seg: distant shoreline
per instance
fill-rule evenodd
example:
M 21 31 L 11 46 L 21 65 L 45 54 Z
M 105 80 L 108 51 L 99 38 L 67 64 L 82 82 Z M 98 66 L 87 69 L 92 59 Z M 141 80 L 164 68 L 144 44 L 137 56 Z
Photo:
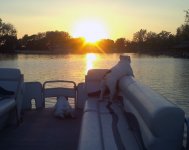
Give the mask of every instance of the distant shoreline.
M 169 56 L 177 58 L 185 58 L 189 59 L 189 52 L 184 52 L 178 51 L 180 52 L 175 51 L 167 52 L 169 51 L 159 52 L 155 52 L 149 51 L 151 52 L 147 51 L 146 52 L 132 51 L 134 52 L 130 51 L 127 51 L 123 52 L 110 52 L 106 54 L 121 53 L 133 53 L 142 55 L 146 55 L 157 56 L 162 55 Z M 87 54 L 86 52 L 82 53 L 72 53 L 60 51 L 52 51 L 36 50 L 16 50 L 13 52 L 0 52 L 0 54 L 23 54 L 30 55 L 28 54 L 39 55 L 49 55 L 64 54 L 62 55 L 71 54 Z M 90 53 L 94 53 L 101 54 L 100 52 L 87 52 Z

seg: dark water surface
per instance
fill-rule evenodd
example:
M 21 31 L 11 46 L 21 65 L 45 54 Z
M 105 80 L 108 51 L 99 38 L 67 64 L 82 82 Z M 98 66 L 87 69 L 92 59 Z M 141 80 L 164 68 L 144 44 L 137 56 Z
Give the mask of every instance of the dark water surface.
M 78 83 L 84 81 L 84 77 L 88 69 L 95 68 L 110 68 L 118 62 L 120 54 L 98 54 L 76 55 L 28 55 L 23 54 L 15 55 L 4 55 L 0 54 L 0 67 L 12 67 L 20 69 L 24 75 L 25 81 L 38 81 L 43 82 L 47 80 L 58 80 L 56 79 L 72 80 Z M 172 101 L 185 110 L 189 115 L 189 59 L 176 58 L 165 56 L 153 56 L 133 54 L 129 54 L 132 60 L 132 65 L 134 72 L 135 76 L 140 82 L 149 86 L 168 99 Z

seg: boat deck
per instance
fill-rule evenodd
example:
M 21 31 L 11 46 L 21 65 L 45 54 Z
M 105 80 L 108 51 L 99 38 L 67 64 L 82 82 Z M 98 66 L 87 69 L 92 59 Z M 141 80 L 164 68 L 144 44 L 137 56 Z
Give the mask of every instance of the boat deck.
M 75 150 L 77 149 L 80 130 L 82 117 L 82 110 L 76 110 L 76 116 L 78 116 L 74 119 L 69 118 L 62 120 L 54 117 L 53 114 L 53 109 L 47 108 L 49 109 L 38 110 L 38 111 L 34 110 L 25 112 L 23 118 L 23 123 L 19 124 L 21 125 L 17 127 L 9 127 L 1 131 L 0 136 L 0 146 L 2 150 L 27 150 L 62 150 L 64 149 L 69 150 Z

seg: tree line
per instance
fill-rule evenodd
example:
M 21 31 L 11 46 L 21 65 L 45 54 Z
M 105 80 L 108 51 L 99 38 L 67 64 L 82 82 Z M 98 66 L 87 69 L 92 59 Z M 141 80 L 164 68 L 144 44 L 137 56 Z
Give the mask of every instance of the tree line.
M 129 52 L 152 53 L 156 52 L 160 53 L 164 53 L 173 51 L 178 51 L 182 52 L 185 51 L 189 52 L 189 48 L 182 48 L 182 43 L 189 43 L 189 11 L 186 11 L 186 19 L 185 23 L 178 27 L 175 36 L 170 32 L 166 31 L 162 31 L 158 33 L 152 31 L 148 31 L 145 29 L 141 29 L 133 34 L 133 39 L 128 41 L 125 37 L 116 39 L 115 41 L 111 39 L 102 39 L 98 41 L 94 44 L 85 42 L 84 38 L 80 37 L 81 38 L 73 38 L 68 32 L 62 31 L 49 31 L 41 33 L 30 35 L 25 35 L 19 39 L 17 37 L 17 32 L 15 28 L 12 24 L 3 22 L 0 18 L 0 51 L 1 53 L 25 51 L 39 51 L 50 52 L 73 53 L 99 52 L 111 53 L 115 52 Z

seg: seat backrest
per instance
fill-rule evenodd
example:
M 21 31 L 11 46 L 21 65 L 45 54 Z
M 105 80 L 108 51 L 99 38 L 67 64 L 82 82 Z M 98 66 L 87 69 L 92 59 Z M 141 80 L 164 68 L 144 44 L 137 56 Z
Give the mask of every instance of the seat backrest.
M 19 119 L 20 119 L 21 110 L 22 108 L 23 96 L 24 88 L 23 86 L 24 78 L 19 69 L 9 68 L 0 68 L 0 86 L 5 89 L 11 91 L 12 91 L 16 94 L 14 96 L 15 98 L 17 110 L 17 114 Z
M 35 105 L 36 109 L 39 109 L 44 107 L 44 103 L 42 95 L 42 84 L 39 82 L 25 82 L 24 85 L 25 90 L 24 91 L 24 96 L 23 100 L 24 99 L 22 107 L 24 107 L 21 109 L 26 110 L 32 109 L 32 102 L 31 102 L 33 98 L 35 101 Z
M 95 92 L 100 90 L 100 83 L 102 79 L 106 73 L 106 72 L 110 71 L 107 69 L 92 69 L 91 71 L 90 69 L 85 77 L 86 88 L 86 92 L 89 93 Z
M 154 91 L 148 87 L 140 83 L 131 77 L 126 76 L 120 79 L 119 88 L 123 96 L 124 100 L 124 107 L 125 111 L 133 114 L 136 118 L 138 122 L 144 144 L 147 150 L 180 150 L 182 146 L 184 121 L 184 114 L 183 110 L 182 110 L 172 103 L 159 94 Z
M 0 68 L 0 86 L 5 89 L 8 90 L 15 92 L 17 91 L 18 84 L 20 81 L 22 77 L 21 73 L 19 69 L 5 68 Z

